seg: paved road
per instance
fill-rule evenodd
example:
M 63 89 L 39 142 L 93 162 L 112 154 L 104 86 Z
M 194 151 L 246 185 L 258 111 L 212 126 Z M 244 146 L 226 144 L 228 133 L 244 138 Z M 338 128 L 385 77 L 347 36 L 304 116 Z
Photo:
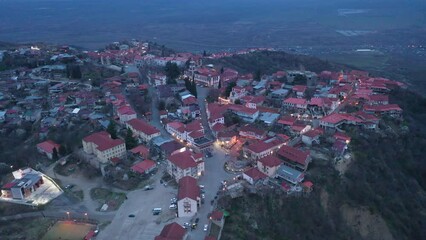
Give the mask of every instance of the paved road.
M 204 127 L 207 137 L 211 139 L 214 139 L 210 128 L 208 124 L 208 122 L 206 110 L 206 102 L 205 100 L 208 94 L 210 89 L 208 88 L 197 86 L 197 95 L 198 104 L 200 108 L 201 115 L 203 127 Z
M 205 202 L 200 208 L 198 212 L 196 217 L 200 218 L 199 219 L 199 224 L 197 229 L 189 233 L 190 239 L 195 240 L 202 239 L 206 236 L 206 232 L 203 231 L 204 224 L 208 224 L 208 214 L 212 212 L 213 208 L 211 202 L 215 197 L 221 185 L 221 181 L 232 178 L 237 174 L 231 174 L 226 172 L 223 167 L 228 158 L 224 150 L 220 148 L 217 144 L 214 144 L 213 151 L 213 157 L 209 158 L 205 158 L 205 169 L 206 167 L 205 175 L 200 178 L 198 182 L 205 186 L 206 193 L 205 194 Z

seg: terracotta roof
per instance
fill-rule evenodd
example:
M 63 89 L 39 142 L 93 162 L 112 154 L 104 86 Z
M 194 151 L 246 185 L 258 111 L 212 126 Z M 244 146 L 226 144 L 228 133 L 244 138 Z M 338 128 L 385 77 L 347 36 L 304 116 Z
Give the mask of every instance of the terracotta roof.
M 255 181 L 261 179 L 267 178 L 267 175 L 263 173 L 256 168 L 252 168 L 247 170 L 243 173 L 253 179 Z
M 322 129 L 318 128 L 317 129 L 313 129 L 303 134 L 305 136 L 312 138 L 322 135 L 325 132 Z
M 278 121 L 278 123 L 284 125 L 288 125 L 290 126 L 294 124 L 297 120 L 297 118 L 290 116 L 285 116 L 281 117 Z
M 297 85 L 293 86 L 292 90 L 296 92 L 305 92 L 307 88 L 307 86 L 303 85 Z
M 351 139 L 351 137 L 350 137 L 344 133 L 338 132 L 337 132 L 332 136 L 337 140 L 350 141 Z
M 131 169 L 135 172 L 141 173 L 142 174 L 156 166 L 156 163 L 152 160 L 146 159 L 132 166 Z
M 322 118 L 320 121 L 326 122 L 334 124 L 339 123 L 339 122 L 347 120 L 350 121 L 360 122 L 360 119 L 357 118 L 349 114 L 339 113 L 334 113 L 329 115 L 328 115 Z
M 276 146 L 277 145 L 272 142 L 268 143 L 266 143 L 263 141 L 255 141 L 247 146 L 247 149 L 255 153 L 260 153 L 268 150 Z
M 266 131 L 255 127 L 251 125 L 247 124 L 240 128 L 239 132 L 240 134 L 241 135 L 245 133 L 249 133 L 248 134 L 252 133 L 259 136 L 262 136 L 266 134 Z
M 189 198 L 194 200 L 196 201 L 200 196 L 200 188 L 197 183 L 196 179 L 190 176 L 185 176 L 179 180 L 179 184 L 177 199 L 180 200 L 185 198 Z
M 290 161 L 295 162 L 304 166 L 308 163 L 307 160 L 310 154 L 309 152 L 306 152 L 290 146 L 284 145 L 279 149 L 278 153 L 277 151 L 278 156 L 284 157 L 285 159 Z
M 132 152 L 134 154 L 146 155 L 149 154 L 149 150 L 146 146 L 142 145 L 140 145 L 130 150 L 130 152 Z
M 158 129 L 144 121 L 139 119 L 133 119 L 127 122 L 127 124 L 128 124 L 137 131 L 145 133 L 147 135 L 151 135 L 156 134 L 161 132 Z
M 97 150 L 102 151 L 115 147 L 119 145 L 124 144 L 124 141 L 121 139 L 113 139 L 109 136 L 111 135 L 105 131 L 100 132 L 94 133 L 82 139 L 86 142 L 91 142 L 97 145 Z
M 272 155 L 270 155 L 265 157 L 264 157 L 260 159 L 259 158 L 259 162 L 261 162 L 263 166 L 274 167 L 278 166 L 282 164 L 282 161 L 278 158 Z
M 398 106 L 400 105 L 394 104 L 388 104 L 386 105 L 378 105 L 368 106 L 364 106 L 364 110 L 367 111 L 381 112 L 392 111 L 402 111 L 402 109 Z
M 188 151 L 180 152 L 176 153 L 170 156 L 169 156 L 168 160 L 178 167 L 182 169 L 185 169 L 195 167 L 197 166 L 197 163 L 195 161 L 191 152 L 187 150 Z
M 158 236 L 156 236 L 154 240 L 183 240 L 184 237 L 186 233 L 186 230 L 180 225 L 174 222 L 164 226 L 161 232 Z
M 133 115 L 137 113 L 131 108 L 133 107 L 127 106 L 121 106 L 121 107 L 117 109 L 117 113 L 120 115 Z
M 53 150 L 55 147 L 58 152 L 59 150 L 60 145 L 55 142 L 51 140 L 48 140 L 41 143 L 37 144 L 37 147 L 47 153 L 53 153 Z
M 284 103 L 287 103 L 295 105 L 303 105 L 307 103 L 306 100 L 307 99 L 299 98 L 288 98 L 284 100 Z
M 222 211 L 221 211 L 215 210 L 217 211 L 213 211 L 210 216 L 210 219 L 217 221 L 220 221 L 223 217 L 224 215 Z

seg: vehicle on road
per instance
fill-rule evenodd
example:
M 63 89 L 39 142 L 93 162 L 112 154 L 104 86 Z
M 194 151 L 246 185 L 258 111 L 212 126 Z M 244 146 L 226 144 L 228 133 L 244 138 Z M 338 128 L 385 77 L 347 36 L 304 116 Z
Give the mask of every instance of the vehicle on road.
M 192 223 L 191 227 L 192 229 L 196 229 L 198 225 L 197 223 Z
M 199 185 L 200 188 L 203 189 L 206 187 L 203 185 Z
M 72 184 L 69 184 L 65 186 L 65 189 L 71 189 L 76 185 Z
M 208 224 L 205 224 L 203 230 L 203 231 L 207 231 L 208 229 Z
M 201 198 L 204 199 L 205 199 L 205 194 L 201 194 Z
M 130 214 L 129 216 L 128 214 L 128 217 L 133 218 L 136 216 L 134 214 Z
M 191 223 L 185 222 L 183 225 L 184 228 L 186 229 L 190 228 L 191 225 L 189 224 Z
M 154 215 L 158 215 L 162 212 L 162 208 L 155 208 L 152 210 L 153 214 Z
M 177 205 L 175 204 L 171 204 L 169 207 L 169 209 L 177 209 Z
M 177 202 L 177 198 L 173 197 L 175 198 L 171 198 L 171 204 L 176 204 Z
M 155 189 L 154 188 L 154 187 L 150 185 L 148 185 L 144 187 L 145 192 L 146 191 Z

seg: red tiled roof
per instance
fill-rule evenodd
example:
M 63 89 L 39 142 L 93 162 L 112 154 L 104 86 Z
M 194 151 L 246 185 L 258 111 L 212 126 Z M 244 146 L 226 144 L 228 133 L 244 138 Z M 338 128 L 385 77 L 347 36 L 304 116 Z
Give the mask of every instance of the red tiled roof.
M 278 121 L 279 124 L 292 126 L 297 120 L 297 118 L 289 116 L 285 116 L 281 117 Z
M 186 198 L 189 198 L 195 200 L 200 197 L 200 188 L 197 183 L 196 179 L 190 176 L 185 176 L 179 180 L 179 186 L 177 198 L 179 200 Z
M 313 105 L 321 107 L 324 105 L 324 99 L 322 98 L 311 98 L 310 102 L 308 103 L 311 105 Z
M 198 131 L 203 130 L 203 128 L 202 124 L 200 120 L 195 120 L 191 122 L 186 125 L 185 128 L 187 132 Z
M 170 156 L 169 156 L 168 160 L 178 167 L 182 169 L 185 169 L 195 167 L 197 166 L 197 163 L 195 161 L 191 152 L 187 150 L 188 151 L 180 152 L 176 153 Z
M 303 105 L 307 103 L 306 100 L 307 99 L 299 98 L 288 98 L 284 100 L 284 103 L 287 103 L 297 105 Z
M 256 109 L 246 107 L 242 105 L 237 105 L 233 104 L 229 106 L 229 109 L 235 112 L 238 112 L 243 113 L 249 115 L 253 115 L 257 112 L 259 111 Z
M 156 134 L 160 132 L 158 129 L 144 121 L 139 119 L 133 119 L 127 122 L 127 124 L 128 124 L 137 131 L 145 133 L 147 135 L 151 135 Z
M 117 109 L 117 113 L 120 115 L 132 115 L 137 113 L 129 106 L 121 106 L 121 107 Z
M 192 132 L 188 135 L 194 139 L 200 138 L 204 136 L 205 134 L 201 131 L 194 131 Z
M 156 163 L 152 160 L 146 159 L 132 166 L 131 169 L 135 172 L 141 173 L 142 174 L 156 166 Z
M 351 140 L 351 137 L 350 137 L 344 133 L 338 132 L 337 132 L 332 136 L 336 139 L 339 140 L 348 141 L 346 140 Z
M 149 154 L 149 150 L 146 146 L 142 145 L 140 145 L 130 150 L 130 152 L 132 152 L 134 154 L 147 155 Z
M 180 225 L 174 222 L 170 224 L 164 226 L 161 232 L 158 236 L 156 236 L 154 240 L 182 240 L 186 233 L 186 230 Z
M 82 139 L 86 142 L 91 142 L 97 145 L 97 150 L 102 151 L 115 147 L 119 145 L 124 144 L 124 141 L 121 139 L 113 139 L 109 136 L 111 135 L 105 131 L 100 132 L 94 133 Z
M 356 117 L 349 114 L 338 113 L 335 113 L 328 115 L 322 118 L 321 121 L 330 123 L 335 124 L 345 120 L 357 122 L 360 122 L 360 119 L 356 118 Z
M 2 187 L 2 189 L 9 189 L 16 185 L 18 182 L 11 182 L 4 184 Z
M 241 133 L 250 133 L 248 134 L 252 133 L 259 136 L 262 136 L 266 134 L 266 131 L 255 127 L 249 124 L 248 124 L 244 125 L 244 126 L 240 128 L 239 132 L 240 132 L 240 135 L 242 135 Z
M 310 181 L 306 181 L 302 183 L 302 185 L 308 188 L 312 188 L 313 187 L 313 183 Z
M 386 105 L 380 105 L 374 106 L 376 105 L 370 106 L 364 106 L 364 110 L 367 111 L 381 112 L 392 111 L 402 111 L 402 109 L 398 106 L 400 105 L 394 104 L 388 104 Z
M 37 144 L 37 147 L 43 151 L 47 153 L 53 153 L 53 150 L 55 147 L 58 152 L 59 150 L 60 145 L 51 140 L 48 140 L 41 143 Z
M 257 141 L 252 143 L 247 146 L 247 149 L 255 153 L 260 153 L 268 150 L 276 146 L 277 145 L 272 142 L 266 143 L 263 141 Z
M 111 162 L 115 164 L 117 164 L 121 162 L 120 158 L 116 157 L 113 158 L 109 160 L 111 161 Z
M 307 160 L 309 156 L 309 152 L 305 152 L 303 151 L 290 146 L 284 145 L 279 149 L 278 153 L 277 151 L 278 156 L 281 156 L 290 161 L 295 162 L 304 166 L 307 164 Z
M 281 165 L 282 161 L 278 158 L 272 155 L 271 155 L 264 157 L 258 160 L 264 165 L 262 166 L 275 167 Z
M 313 138 L 323 134 L 325 132 L 322 129 L 318 128 L 317 129 L 313 129 L 303 134 L 304 135 L 308 137 Z
M 307 86 L 303 85 L 297 85 L 293 86 L 292 90 L 296 92 L 305 92 L 307 88 Z
M 213 211 L 210 216 L 210 219 L 217 221 L 223 220 L 222 219 L 224 215 L 222 211 L 215 210 L 217 211 Z
M 167 125 L 176 130 L 183 133 L 185 129 L 185 125 L 183 123 L 176 121 L 171 122 L 167 123 Z
M 243 173 L 248 176 L 254 180 L 256 181 L 257 180 L 267 178 L 267 175 L 263 173 L 256 168 L 252 168 L 247 170 Z
M 197 99 L 193 96 L 189 96 L 191 97 L 188 97 L 182 100 L 183 104 L 186 105 L 197 104 Z

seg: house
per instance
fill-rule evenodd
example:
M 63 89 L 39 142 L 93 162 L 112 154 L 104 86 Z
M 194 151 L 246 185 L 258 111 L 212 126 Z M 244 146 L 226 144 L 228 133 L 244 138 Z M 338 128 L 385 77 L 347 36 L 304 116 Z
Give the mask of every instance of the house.
M 156 240 L 183 240 L 187 239 L 187 233 L 185 229 L 179 224 L 174 222 L 164 226 L 160 234 L 153 239 Z
M 20 169 L 13 172 L 14 180 L 8 183 L 4 184 L 1 188 L 1 198 L 9 198 L 21 200 L 25 199 L 38 189 L 44 182 L 42 174 L 30 168 Z
M 319 144 L 320 142 L 320 137 L 324 132 L 322 129 L 318 128 L 316 129 L 312 129 L 303 134 L 302 135 L 302 142 L 309 146 L 310 146 L 314 143 Z
M 185 126 L 183 123 L 176 121 L 165 124 L 167 125 L 166 126 L 166 131 L 172 135 L 174 137 L 182 141 L 186 140 L 186 135 Z
M 152 139 L 161 135 L 161 133 L 158 129 L 144 121 L 139 119 L 133 119 L 127 122 L 126 121 L 126 126 L 131 129 L 131 130 L 138 138 L 144 142 L 150 143 L 151 139 Z
M 283 107 L 285 108 L 301 110 L 305 110 L 307 107 L 307 100 L 302 98 L 293 98 L 292 97 L 285 99 L 283 102 Z
M 259 170 L 270 177 L 274 177 L 279 167 L 281 166 L 282 162 L 280 159 L 275 156 L 271 155 L 269 155 L 267 156 L 262 158 L 257 161 L 257 166 L 258 170 Z
M 344 141 L 340 140 L 336 140 L 333 145 L 332 148 L 332 149 L 334 152 L 336 156 L 343 156 L 347 148 L 347 143 Z
M 40 153 L 45 154 L 50 159 L 54 158 L 53 157 L 53 149 L 57 149 L 56 150 L 58 154 L 59 152 L 60 145 L 51 140 L 48 140 L 41 143 L 37 144 L 37 149 Z
M 283 165 L 279 167 L 276 173 L 276 175 L 277 177 L 285 180 L 293 184 L 297 184 L 301 183 L 304 179 L 304 173 L 297 170 L 288 166 L 284 165 Z
M 244 156 L 248 158 L 248 159 L 257 160 L 272 154 L 278 149 L 282 146 L 286 144 L 286 140 L 277 137 L 273 138 L 267 139 L 263 141 L 258 140 L 251 143 L 250 144 L 243 147 L 243 152 Z
M 238 99 L 240 99 L 248 94 L 248 93 L 244 87 L 236 86 L 234 87 L 233 87 L 231 92 L 229 98 L 233 104 Z
M 178 217 L 190 217 L 194 216 L 197 212 L 201 201 L 200 192 L 200 188 L 197 183 L 196 179 L 190 176 L 185 176 L 179 180 L 178 194 L 177 197 Z
M 243 179 L 245 180 L 252 185 L 253 185 L 259 181 L 267 178 L 268 176 L 262 172 L 260 171 L 256 168 L 251 168 L 247 170 L 243 173 Z
M 209 217 L 210 221 L 215 224 L 221 227 L 223 227 L 225 218 L 224 217 L 224 213 L 222 211 L 216 210 L 212 212 Z
M 168 157 L 167 162 L 167 170 L 168 174 L 174 178 L 178 182 L 182 177 L 189 176 L 196 178 L 200 177 L 204 172 L 204 166 L 203 155 L 194 153 L 188 150 L 184 150 L 186 151 L 174 153 Z
M 230 105 L 229 108 L 229 110 L 238 116 L 244 121 L 246 122 L 253 123 L 259 116 L 259 110 L 240 105 Z
M 219 72 L 212 68 L 200 68 L 194 71 L 194 81 L 198 84 L 210 87 L 218 87 L 220 80 L 220 72 Z
M 239 133 L 240 136 L 243 137 L 251 139 L 256 139 L 260 140 L 264 139 L 266 135 L 266 131 L 255 127 L 249 124 L 247 124 L 240 128 Z
M 156 167 L 156 162 L 153 161 L 148 159 L 146 159 L 142 161 L 133 165 L 131 168 L 132 171 L 136 173 L 143 174 L 148 174 L 153 171 Z
M 304 181 L 302 184 L 303 190 L 308 193 L 311 192 L 312 192 L 313 188 L 313 183 L 310 181 Z
M 311 160 L 310 153 L 307 151 L 303 151 L 293 147 L 285 145 L 282 145 L 280 149 L 279 149 L 277 153 L 277 157 L 284 161 L 284 165 L 290 166 L 290 167 L 301 170 L 302 171 L 306 171 L 307 168 Z
M 389 104 L 385 105 L 365 105 L 363 110 L 367 113 L 374 114 L 382 115 L 386 115 L 394 117 L 398 117 L 402 115 L 403 110 L 396 104 Z
M 100 163 L 105 164 L 111 159 L 115 157 L 122 158 L 126 156 L 126 149 L 125 142 L 121 139 L 112 139 L 109 133 L 104 131 L 100 132 L 94 133 L 82 139 L 83 148 L 84 152 L 88 154 L 93 154 L 98 158 Z
M 125 105 L 127 106 L 122 106 L 117 109 L 117 114 L 121 123 L 123 124 L 130 120 L 135 119 L 136 119 L 137 116 L 135 111 L 132 108 L 132 107 Z
M 147 159 L 149 155 L 149 148 L 145 147 L 147 146 L 141 145 L 139 145 L 134 148 L 130 150 L 131 153 L 142 157 L 143 159 Z
M 305 95 L 306 89 L 307 91 L 307 86 L 303 85 L 295 85 L 294 87 L 293 85 L 292 91 L 296 94 L 297 98 L 303 98 Z

